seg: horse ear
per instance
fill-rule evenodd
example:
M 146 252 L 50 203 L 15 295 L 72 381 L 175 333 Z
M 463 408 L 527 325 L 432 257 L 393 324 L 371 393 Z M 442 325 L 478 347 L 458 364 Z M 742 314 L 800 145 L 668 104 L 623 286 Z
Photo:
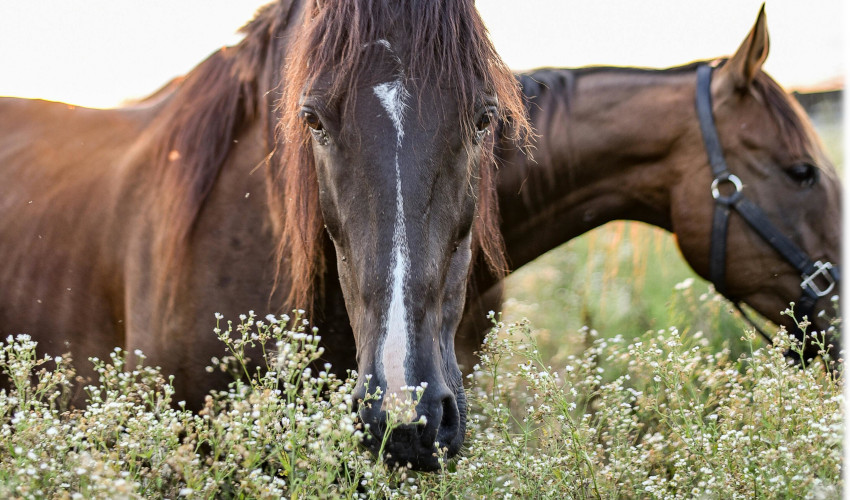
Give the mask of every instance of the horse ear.
M 763 3 L 753 28 L 736 52 L 719 71 L 718 76 L 738 90 L 744 90 L 748 88 L 768 56 L 769 48 L 769 35 L 766 21 L 765 7 Z

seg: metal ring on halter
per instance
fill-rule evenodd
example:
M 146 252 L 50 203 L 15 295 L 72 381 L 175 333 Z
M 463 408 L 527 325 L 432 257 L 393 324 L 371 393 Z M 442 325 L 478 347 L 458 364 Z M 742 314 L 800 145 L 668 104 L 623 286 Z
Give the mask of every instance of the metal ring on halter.
M 733 204 L 740 198 L 743 187 L 741 180 L 735 175 L 727 172 L 720 175 L 714 179 L 711 185 L 711 192 L 714 199 L 718 202 L 726 204 Z M 731 183 L 735 190 L 728 196 L 720 195 L 719 185 L 726 182 Z

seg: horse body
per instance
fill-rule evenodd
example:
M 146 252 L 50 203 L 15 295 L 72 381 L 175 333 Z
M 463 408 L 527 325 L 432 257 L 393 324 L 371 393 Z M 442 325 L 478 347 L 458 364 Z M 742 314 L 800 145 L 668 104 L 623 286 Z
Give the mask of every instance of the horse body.
M 212 337 L 205 348 L 179 332 L 190 327 L 218 303 L 234 312 L 265 308 L 271 288 L 272 274 L 265 272 L 266 285 L 254 287 L 238 283 L 238 276 L 262 275 L 262 264 L 269 264 L 270 234 L 268 221 L 252 220 L 265 213 L 263 175 L 244 175 L 261 162 L 255 129 L 242 133 L 232 163 L 222 168 L 222 177 L 199 218 L 189 276 L 181 288 L 205 291 L 195 300 L 180 304 L 180 313 L 169 312 L 154 282 L 156 243 L 168 221 L 158 208 L 163 196 L 150 182 L 152 159 L 151 148 L 165 103 L 114 110 L 95 110 L 44 101 L 5 99 L 0 100 L 0 129 L 4 129 L 0 155 L 4 207 L 0 233 L 4 242 L 16 242 L 2 246 L 4 287 L 0 317 L 3 334 L 30 332 L 45 352 L 56 354 L 71 352 L 83 376 L 93 375 L 85 360 L 92 355 L 105 359 L 113 346 L 155 354 L 155 362 L 178 373 L 190 364 L 167 358 L 185 357 L 207 359 L 221 351 Z M 178 375 L 179 394 L 186 398 L 201 381 L 185 369 L 187 378 Z M 235 220 L 229 213 L 248 214 Z M 231 251 L 220 252 L 223 241 Z
M 384 404 L 390 394 L 409 398 L 405 386 L 429 385 L 416 408 L 423 423 L 397 429 L 384 449 L 389 460 L 425 469 L 438 468 L 435 442 L 450 456 L 457 453 L 464 438 L 466 406 L 452 341 L 463 307 L 470 261 L 479 252 L 497 265 L 502 254 L 495 224 L 491 122 L 511 116 L 521 131 L 527 126 L 516 81 L 495 53 L 472 2 L 315 2 L 282 0 L 265 7 L 247 27 L 241 44 L 217 51 L 185 77 L 171 83 L 146 100 L 118 110 L 91 110 L 54 102 L 0 99 L 0 204 L 4 216 L 0 224 L 0 320 L 3 334 L 26 332 L 50 355 L 70 351 L 82 376 L 92 376 L 86 357 L 106 358 L 114 346 L 141 351 L 175 379 L 176 398 L 197 409 L 210 388 L 224 388 L 227 375 L 204 371 L 211 358 L 225 353 L 213 330 L 216 311 L 230 318 L 248 311 L 309 309 L 324 338 L 325 358 L 339 369 L 358 367 L 358 395 L 382 389 L 380 402 L 358 408 L 377 449 L 383 438 Z
M 532 103 L 530 109 L 533 118 L 547 124 L 540 127 L 534 158 L 538 165 L 530 164 L 525 156 L 511 151 L 503 159 L 506 168 L 500 171 L 500 200 L 507 210 L 502 214 L 504 234 L 512 265 L 522 266 L 541 254 L 591 229 L 613 220 L 628 219 L 646 222 L 673 231 L 670 182 L 679 158 L 670 153 L 681 136 L 695 126 L 681 110 L 692 106 L 692 95 L 688 94 L 686 84 L 691 79 L 686 75 L 670 75 L 600 69 L 586 70 L 541 70 L 521 77 Z
M 3 333 L 33 332 L 46 350 L 57 354 L 67 351 L 66 342 L 75 346 L 73 352 L 84 359 L 87 353 L 104 354 L 104 345 L 122 345 L 125 328 L 123 321 L 123 292 L 116 295 L 123 272 L 118 253 L 126 249 L 125 226 L 117 225 L 117 213 L 102 208 L 119 206 L 120 158 L 125 152 L 127 138 L 139 133 L 146 119 L 131 112 L 92 110 L 44 101 L 29 101 L 3 98 L 0 102 L 0 130 L 2 134 L 0 153 L 3 217 L 0 226 L 3 265 L 0 274 L 4 284 L 0 320 Z M 35 333 L 61 330 L 55 337 L 42 338 Z M 50 276 L 52 281 L 41 280 L 40 276 Z M 76 159 L 87 158 L 83 165 Z
M 533 159 L 503 142 L 498 150 L 501 166 L 498 179 L 501 227 L 511 268 L 517 268 L 565 242 L 611 220 L 637 220 L 673 232 L 683 256 L 696 272 L 710 281 L 712 224 L 715 201 L 711 195 L 712 175 L 695 107 L 697 67 L 705 62 L 664 70 L 621 68 L 543 69 L 519 76 L 527 100 L 530 118 L 538 135 L 531 151 Z M 825 156 L 804 112 L 760 67 L 767 54 L 767 30 L 763 12 L 738 52 L 716 69 L 711 89 L 716 121 L 729 170 L 743 180 L 743 192 L 757 203 L 779 232 L 807 252 L 811 259 L 840 263 L 840 182 L 833 166 Z M 801 298 L 801 275 L 794 267 L 738 215 L 730 216 L 725 269 L 725 295 L 734 301 L 743 301 L 773 322 L 795 332 L 793 321 L 779 313 Z M 479 345 L 484 310 L 498 310 L 501 303 L 501 283 L 484 274 L 475 278 L 480 297 L 471 297 L 461 339 L 464 366 L 475 362 L 473 357 L 464 355 Z M 828 295 L 817 300 L 817 310 L 832 310 Z M 827 329 L 827 319 L 809 316 L 816 328 Z

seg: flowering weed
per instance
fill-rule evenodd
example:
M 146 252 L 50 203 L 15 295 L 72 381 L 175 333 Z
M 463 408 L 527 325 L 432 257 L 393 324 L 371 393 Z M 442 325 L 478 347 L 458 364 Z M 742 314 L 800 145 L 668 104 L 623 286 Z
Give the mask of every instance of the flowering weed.
M 210 393 L 202 410 L 194 414 L 172 399 L 172 381 L 144 363 L 144 353 L 135 352 L 136 366 L 128 366 L 128 354 L 116 348 L 108 360 L 92 359 L 100 381 L 85 388 L 90 399 L 85 409 L 67 410 L 67 385 L 73 378 L 68 358 L 35 358 L 35 345 L 27 336 L 9 337 L 0 347 L 0 369 L 12 380 L 11 389 L 0 393 L 0 496 L 7 498 L 581 498 L 840 498 L 842 457 L 842 380 L 832 375 L 842 361 L 833 359 L 828 371 L 820 363 L 800 369 L 787 364 L 782 352 L 796 347 L 786 335 L 778 335 L 775 346 L 754 347 L 752 332 L 740 340 L 750 350 L 740 355 L 714 348 L 699 334 L 688 335 L 673 327 L 651 331 L 637 339 L 607 338 L 587 327 L 577 333 L 585 349 L 554 366 L 541 355 L 528 320 L 504 325 L 496 319 L 481 351 L 481 361 L 468 385 L 470 408 L 467 444 L 461 456 L 436 473 L 423 474 L 378 463 L 361 443 L 366 431 L 354 413 L 354 373 L 342 380 L 327 366 L 315 367 L 322 354 L 317 333 L 298 311 L 292 316 L 257 318 L 251 313 L 215 328 L 229 355 L 214 360 L 209 370 L 226 370 L 238 375 L 226 391 Z M 410 387 L 411 396 L 389 405 L 389 428 L 416 420 L 415 402 L 428 387 Z M 259 366 L 248 365 L 246 349 L 263 351 Z

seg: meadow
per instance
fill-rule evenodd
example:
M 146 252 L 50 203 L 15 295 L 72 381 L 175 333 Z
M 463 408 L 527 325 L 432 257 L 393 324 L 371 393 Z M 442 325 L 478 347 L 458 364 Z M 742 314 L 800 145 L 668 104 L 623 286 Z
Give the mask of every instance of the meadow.
M 116 349 L 109 360 L 94 360 L 101 380 L 87 387 L 90 402 L 85 410 L 65 410 L 67 380 L 73 378 L 66 359 L 35 358 L 34 345 L 25 335 L 7 339 L 0 351 L 0 369 L 13 378 L 15 390 L 0 394 L 0 494 L 5 498 L 739 498 L 841 497 L 842 390 L 840 381 L 818 363 L 801 369 L 787 365 L 783 353 L 791 341 L 781 337 L 776 346 L 756 347 L 753 333 L 742 335 L 750 351 L 734 358 L 728 348 L 714 351 L 705 337 L 670 327 L 649 332 L 631 342 L 619 335 L 608 338 L 587 327 L 578 332 L 584 351 L 554 366 L 544 360 L 527 320 L 507 325 L 494 317 L 494 328 L 482 348 L 482 361 L 469 383 L 470 412 L 468 444 L 461 458 L 445 462 L 442 472 L 420 474 L 402 468 L 389 470 L 359 444 L 364 432 L 352 411 L 354 379 L 340 380 L 327 371 L 312 372 L 309 364 L 321 355 L 317 337 L 299 316 L 259 319 L 249 314 L 219 333 L 231 353 L 210 366 L 210 370 L 233 370 L 236 377 L 228 391 L 211 394 L 202 412 L 194 413 L 172 404 L 170 380 L 152 367 L 126 365 L 126 353 Z M 250 380 L 237 375 L 245 369 L 244 346 L 261 341 L 274 348 Z M 409 401 L 399 403 L 391 414 L 389 428 L 415 418 L 415 401 L 427 388 L 415 388 Z M 59 367 L 50 371 L 38 368 L 51 360 Z
M 481 362 L 467 384 L 470 406 L 467 445 L 460 458 L 445 462 L 442 472 L 424 473 L 384 467 L 359 444 L 364 432 L 352 411 L 354 378 L 340 379 L 329 370 L 310 366 L 321 354 L 316 332 L 296 310 L 291 316 L 221 318 L 218 333 L 229 355 L 211 361 L 209 369 L 233 372 L 234 381 L 226 392 L 211 393 L 203 410 L 194 414 L 172 399 L 171 379 L 148 365 L 126 366 L 127 353 L 117 349 L 108 360 L 93 360 L 100 379 L 86 387 L 90 402 L 84 410 L 68 410 L 67 382 L 75 378 L 67 357 L 36 358 L 34 345 L 27 336 L 9 337 L 0 343 L 0 370 L 12 378 L 13 390 L 0 393 L 0 497 L 8 498 L 834 498 L 842 496 L 843 384 L 834 374 L 841 360 L 799 368 L 788 366 L 782 353 L 795 345 L 780 332 L 769 346 L 738 315 L 682 262 L 671 236 L 637 223 L 616 222 L 574 240 L 509 277 L 505 313 L 492 316 L 493 328 L 482 348 Z M 395 408 L 389 427 L 411 420 L 421 386 Z M 270 346 L 257 371 L 248 369 L 243 348 L 257 342 Z M 832 158 L 841 164 L 840 133 L 821 128 Z

